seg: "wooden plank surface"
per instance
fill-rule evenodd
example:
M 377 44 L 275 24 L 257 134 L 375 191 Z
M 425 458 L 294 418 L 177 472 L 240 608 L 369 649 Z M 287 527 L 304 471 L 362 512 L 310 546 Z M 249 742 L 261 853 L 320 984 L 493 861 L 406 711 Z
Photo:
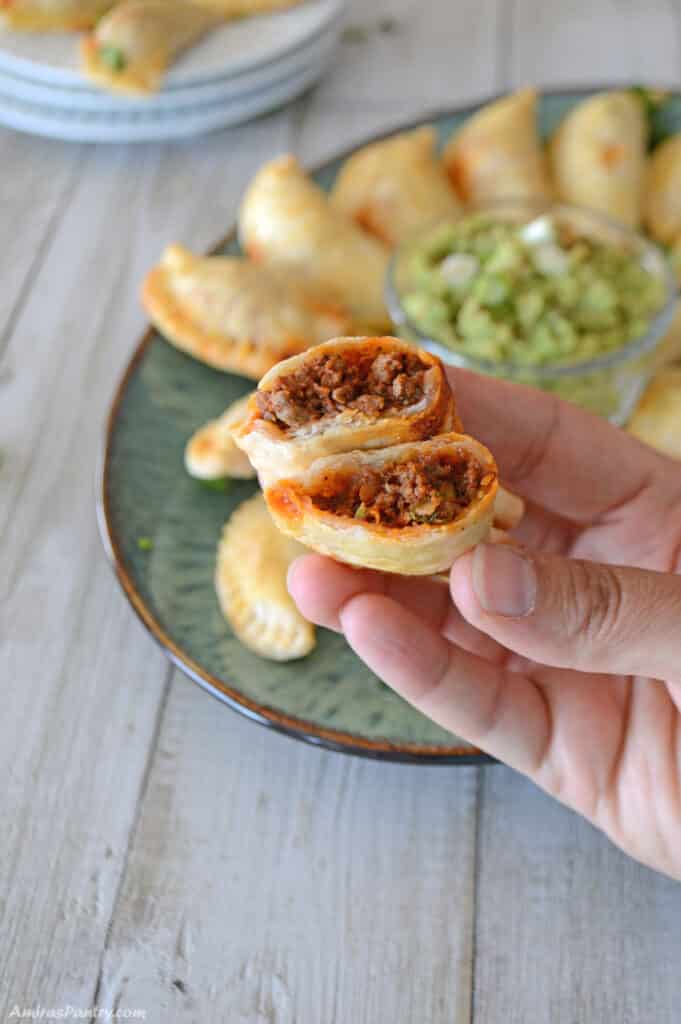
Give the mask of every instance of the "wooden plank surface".
M 235 146 L 237 136 L 227 133 L 204 142 L 201 162 L 189 146 L 85 149 L 73 194 L 34 274 L 29 292 L 12 327 L 2 365 L 2 445 L 0 525 L 3 535 L 3 634 L 3 713 L 0 719 L 0 774 L 5 781 L 0 808 L 0 944 L 0 1020 L 18 1003 L 91 1005 L 106 934 L 121 878 L 170 671 L 170 667 L 133 616 L 104 561 L 94 516 L 94 478 L 104 416 L 118 375 L 144 322 L 136 297 L 141 276 L 172 236 L 205 248 L 234 214 L 236 199 L 246 180 L 273 144 L 287 147 L 288 121 L 282 114 L 251 127 L 248 147 Z M 73 158 L 70 148 L 55 145 L 50 166 L 66 174 Z M 12 213 L 21 221 L 24 202 L 30 215 L 31 195 L 17 192 Z M 27 265 L 35 258 L 31 248 L 14 254 Z
M 366 1024 L 382 1020 L 403 1024 L 419 1019 L 437 1024 L 469 1019 L 474 853 L 475 769 L 426 768 L 416 774 L 409 767 L 366 762 L 310 749 L 237 718 L 177 677 L 161 726 L 159 743 L 102 969 L 99 1001 L 103 1007 L 154 1007 L 160 1019 L 180 1022 L 222 1020 L 242 1024 L 349 1021 Z
M 326 80 L 286 111 L 193 143 L 134 147 L 72 147 L 0 132 L 0 248 L 0 336 L 6 352 L 0 367 L 0 522 L 3 533 L 3 709 L 0 725 L 0 1021 L 18 1004 L 144 1008 L 150 1021 L 304 1024 L 556 1021 L 676 1024 L 681 1018 L 681 889 L 624 859 L 593 830 L 505 769 L 421 769 L 356 761 L 295 744 L 238 718 L 169 668 L 128 608 L 102 558 L 92 510 L 94 465 L 109 394 L 144 321 L 135 297 L 141 275 L 171 239 L 204 249 L 230 224 L 243 186 L 261 161 L 291 147 L 309 161 L 426 109 L 452 105 L 516 84 L 643 79 L 679 81 L 679 15 L 673 4 L 616 0 L 551 2 L 352 0 L 346 41 Z
M 679 48 L 678 6 L 668 0 L 648 0 L 644 3 L 628 0 L 571 0 L 547 3 L 542 0 L 514 0 L 502 6 L 503 38 L 506 43 L 502 60 L 508 71 L 508 85 L 534 84 L 555 85 L 646 82 L 673 86 L 679 82 L 681 52 Z
M 529 1020 L 565 1024 L 597 1024 L 601 1022 L 674 1024 L 681 1019 L 681 886 L 631 861 L 581 818 L 559 805 L 509 769 L 485 770 L 481 798 L 475 949 L 474 1021 L 478 1024 L 526 1024 Z

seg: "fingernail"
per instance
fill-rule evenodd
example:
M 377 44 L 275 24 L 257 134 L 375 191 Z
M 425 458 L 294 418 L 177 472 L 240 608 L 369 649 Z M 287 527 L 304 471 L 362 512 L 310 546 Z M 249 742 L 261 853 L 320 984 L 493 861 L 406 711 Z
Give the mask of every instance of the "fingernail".
M 474 550 L 472 568 L 472 581 L 474 590 L 479 603 L 486 612 L 508 617 L 521 617 L 529 615 L 535 607 L 537 584 L 536 572 L 532 561 L 520 551 L 508 545 L 481 544 Z

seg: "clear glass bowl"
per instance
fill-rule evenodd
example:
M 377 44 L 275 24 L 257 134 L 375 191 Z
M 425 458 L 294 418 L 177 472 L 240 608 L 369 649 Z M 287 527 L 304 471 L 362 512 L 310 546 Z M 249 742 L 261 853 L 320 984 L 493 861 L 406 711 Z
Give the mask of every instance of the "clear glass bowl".
M 386 283 L 386 300 L 391 317 L 399 334 L 437 355 L 446 363 L 519 382 L 553 392 L 607 418 L 618 426 L 627 422 L 656 366 L 655 350 L 666 334 L 678 303 L 675 276 L 662 250 L 645 237 L 596 212 L 574 206 L 527 200 L 507 200 L 480 206 L 469 212 L 473 215 L 486 214 L 497 219 L 521 226 L 543 215 L 549 215 L 554 222 L 568 224 L 577 235 L 624 247 L 636 254 L 647 271 L 658 276 L 664 286 L 664 301 L 643 335 L 631 339 L 619 348 L 581 363 L 531 365 L 509 362 L 497 362 L 475 357 L 449 346 L 426 334 L 409 318 L 402 304 L 402 296 L 409 290 L 406 282 L 407 260 L 415 245 L 432 234 L 433 229 L 407 241 L 395 253 L 391 262 Z

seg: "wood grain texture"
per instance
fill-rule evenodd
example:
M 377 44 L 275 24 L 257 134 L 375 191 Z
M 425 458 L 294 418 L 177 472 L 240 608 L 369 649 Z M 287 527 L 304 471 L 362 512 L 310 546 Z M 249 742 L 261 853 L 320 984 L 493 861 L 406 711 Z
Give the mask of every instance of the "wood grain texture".
M 434 1024 L 469 1019 L 474 849 L 475 769 L 425 768 L 416 773 L 408 767 L 365 762 L 295 744 L 232 715 L 197 692 L 184 678 L 175 678 L 114 924 L 103 962 L 100 1005 L 154 1008 L 165 1021 L 226 1020 L 237 1024 L 351 1021 L 363 1024 L 384 1020 L 402 1024 L 421 1018 Z
M 674 1024 L 681 1018 L 681 886 L 633 862 L 581 818 L 564 808 L 509 769 L 483 769 L 480 814 L 474 1015 L 475 1024 L 525 1024 L 529 1021 L 549 1021 L 553 1024 L 596 1024 L 600 1022 Z
M 557 85 L 646 82 L 651 84 L 674 85 L 680 81 L 681 67 L 678 27 L 679 12 L 669 0 L 648 0 L 644 3 L 628 0 L 569 0 L 563 3 L 547 3 L 540 0 L 512 0 L 502 7 L 502 33 L 506 43 L 502 59 L 507 86 L 517 86 L 530 84 Z
M 274 137 L 286 146 L 287 122 L 283 117 L 253 127 L 248 150 L 240 150 L 228 132 L 207 141 L 202 162 L 190 146 L 90 149 L 85 153 L 71 199 L 32 276 L 31 289 L 12 326 L 2 366 L 2 445 L 0 521 L 3 538 L 3 679 L 6 683 L 0 720 L 0 771 L 5 782 L 0 807 L 0 938 L 3 985 L 0 991 L 0 1019 L 17 1003 L 89 1006 L 150 756 L 169 667 L 127 607 L 104 560 L 94 517 L 94 478 L 103 420 L 117 376 L 143 323 L 136 292 L 142 275 L 171 236 L 205 248 L 234 213 L 235 200 L 254 166 L 269 153 Z M 31 198 L 17 191 L 12 209 L 18 221 Z M 28 249 L 14 252 L 27 266 L 34 258 L 32 234 L 27 235 Z
M 429 108 L 455 105 L 511 85 L 641 79 L 679 81 L 679 10 L 659 0 L 644 5 L 628 0 L 483 1 L 351 0 L 348 22 L 366 32 L 347 37 L 326 80 L 287 110 L 198 141 L 161 146 L 73 148 L 0 131 L 0 247 L 0 335 L 7 349 L 0 371 L 0 528 L 3 532 L 3 708 L 0 730 L 0 1020 L 15 1003 L 146 1008 L 148 1021 L 307 1024 L 578 1022 L 678 1024 L 681 1014 L 681 888 L 627 861 L 589 827 L 506 769 L 419 769 L 352 760 L 301 746 L 236 717 L 168 667 L 126 605 L 102 558 L 92 510 L 94 464 L 108 398 L 143 321 L 137 302 L 138 281 L 169 240 L 205 249 L 229 227 L 244 185 L 261 161 L 292 147 L 308 162 Z
M 0 354 L 7 345 L 12 326 L 29 291 L 32 276 L 36 274 L 44 259 L 48 243 L 67 207 L 77 176 L 82 150 L 75 146 L 62 146 L 43 140 L 36 140 L 0 127 L 0 251 L 2 255 L 2 268 L 0 272 Z
M 403 120 L 427 110 L 475 99 L 493 89 L 498 61 L 498 11 L 502 6 L 495 0 L 433 0 L 425 3 L 420 0 L 351 0 L 347 17 L 347 27 L 340 56 L 315 91 L 315 107 L 336 109 L 380 113 L 400 109 Z

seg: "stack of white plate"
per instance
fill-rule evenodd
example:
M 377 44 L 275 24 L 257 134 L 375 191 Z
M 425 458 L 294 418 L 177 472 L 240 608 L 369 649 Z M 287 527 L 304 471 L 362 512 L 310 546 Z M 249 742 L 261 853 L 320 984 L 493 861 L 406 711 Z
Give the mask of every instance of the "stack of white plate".
M 0 123 L 18 130 L 71 141 L 132 142 L 184 137 L 243 122 L 293 99 L 319 78 L 326 69 L 340 36 L 345 0 L 306 0 L 304 4 L 279 13 L 235 21 L 218 29 L 180 59 L 167 75 L 162 90 L 152 97 L 129 98 L 105 92 L 83 78 L 78 69 L 78 37 L 74 35 L 31 35 L 0 31 Z

